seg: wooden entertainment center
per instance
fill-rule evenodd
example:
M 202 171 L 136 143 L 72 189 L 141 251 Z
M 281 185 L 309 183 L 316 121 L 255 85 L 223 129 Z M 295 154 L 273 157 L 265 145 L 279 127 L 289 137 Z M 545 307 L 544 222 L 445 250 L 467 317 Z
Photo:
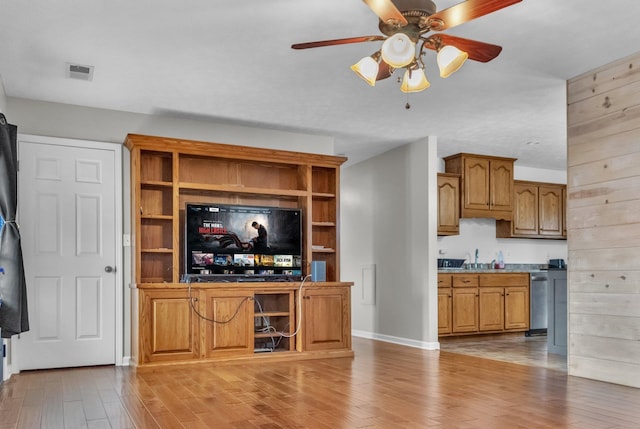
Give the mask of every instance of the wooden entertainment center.
M 182 362 L 270 359 L 301 359 L 354 356 L 351 349 L 350 282 L 340 282 L 339 275 L 339 191 L 340 166 L 347 158 L 341 157 L 130 134 L 124 143 L 131 153 L 132 252 L 133 263 L 132 308 L 132 355 L 135 365 L 144 366 Z M 323 261 L 326 266 L 326 281 L 263 281 L 222 282 L 194 281 L 184 274 L 184 217 L 186 203 L 239 204 L 301 209 L 303 214 L 303 277 L 311 273 L 311 261 Z

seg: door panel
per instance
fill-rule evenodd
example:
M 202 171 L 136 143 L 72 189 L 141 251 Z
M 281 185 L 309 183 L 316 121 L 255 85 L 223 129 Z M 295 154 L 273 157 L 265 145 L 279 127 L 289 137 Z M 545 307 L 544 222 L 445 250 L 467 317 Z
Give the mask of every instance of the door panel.
M 18 215 L 21 228 L 31 329 L 16 339 L 16 367 L 21 370 L 47 368 L 111 364 L 116 362 L 117 326 L 121 326 L 121 318 L 115 315 L 123 310 L 115 304 L 122 301 L 122 290 L 118 291 L 116 285 L 121 283 L 113 272 L 105 273 L 105 266 L 115 267 L 121 253 L 117 248 L 118 236 L 121 231 L 119 205 L 120 147 L 116 145 L 39 137 L 19 137 L 19 206 Z

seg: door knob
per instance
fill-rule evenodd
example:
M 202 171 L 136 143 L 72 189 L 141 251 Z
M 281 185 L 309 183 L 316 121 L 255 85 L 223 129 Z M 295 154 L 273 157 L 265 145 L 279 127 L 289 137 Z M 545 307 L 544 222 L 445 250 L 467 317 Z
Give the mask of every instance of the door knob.
M 115 267 L 110 266 L 106 266 L 105 268 L 105 272 L 109 273 L 114 272 L 116 271 Z

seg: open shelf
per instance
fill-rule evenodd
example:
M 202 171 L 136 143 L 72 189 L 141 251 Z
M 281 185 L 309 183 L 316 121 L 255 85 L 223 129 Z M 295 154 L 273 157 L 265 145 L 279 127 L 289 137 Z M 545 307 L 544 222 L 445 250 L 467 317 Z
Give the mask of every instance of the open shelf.
M 270 351 L 285 351 L 293 350 L 294 342 L 289 341 L 294 332 L 295 308 L 293 291 L 281 292 L 257 293 L 254 297 L 254 350 L 261 351 L 265 349 L 270 349 Z

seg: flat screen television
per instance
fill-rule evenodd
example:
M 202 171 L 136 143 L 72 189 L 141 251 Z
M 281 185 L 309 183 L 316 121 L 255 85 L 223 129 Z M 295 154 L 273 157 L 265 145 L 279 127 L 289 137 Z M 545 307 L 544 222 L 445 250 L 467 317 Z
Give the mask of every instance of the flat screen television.
M 258 206 L 212 204 L 197 204 L 187 203 L 185 210 L 185 273 L 218 276 L 239 276 L 256 278 L 283 277 L 299 278 L 302 273 L 302 211 L 298 209 Z

